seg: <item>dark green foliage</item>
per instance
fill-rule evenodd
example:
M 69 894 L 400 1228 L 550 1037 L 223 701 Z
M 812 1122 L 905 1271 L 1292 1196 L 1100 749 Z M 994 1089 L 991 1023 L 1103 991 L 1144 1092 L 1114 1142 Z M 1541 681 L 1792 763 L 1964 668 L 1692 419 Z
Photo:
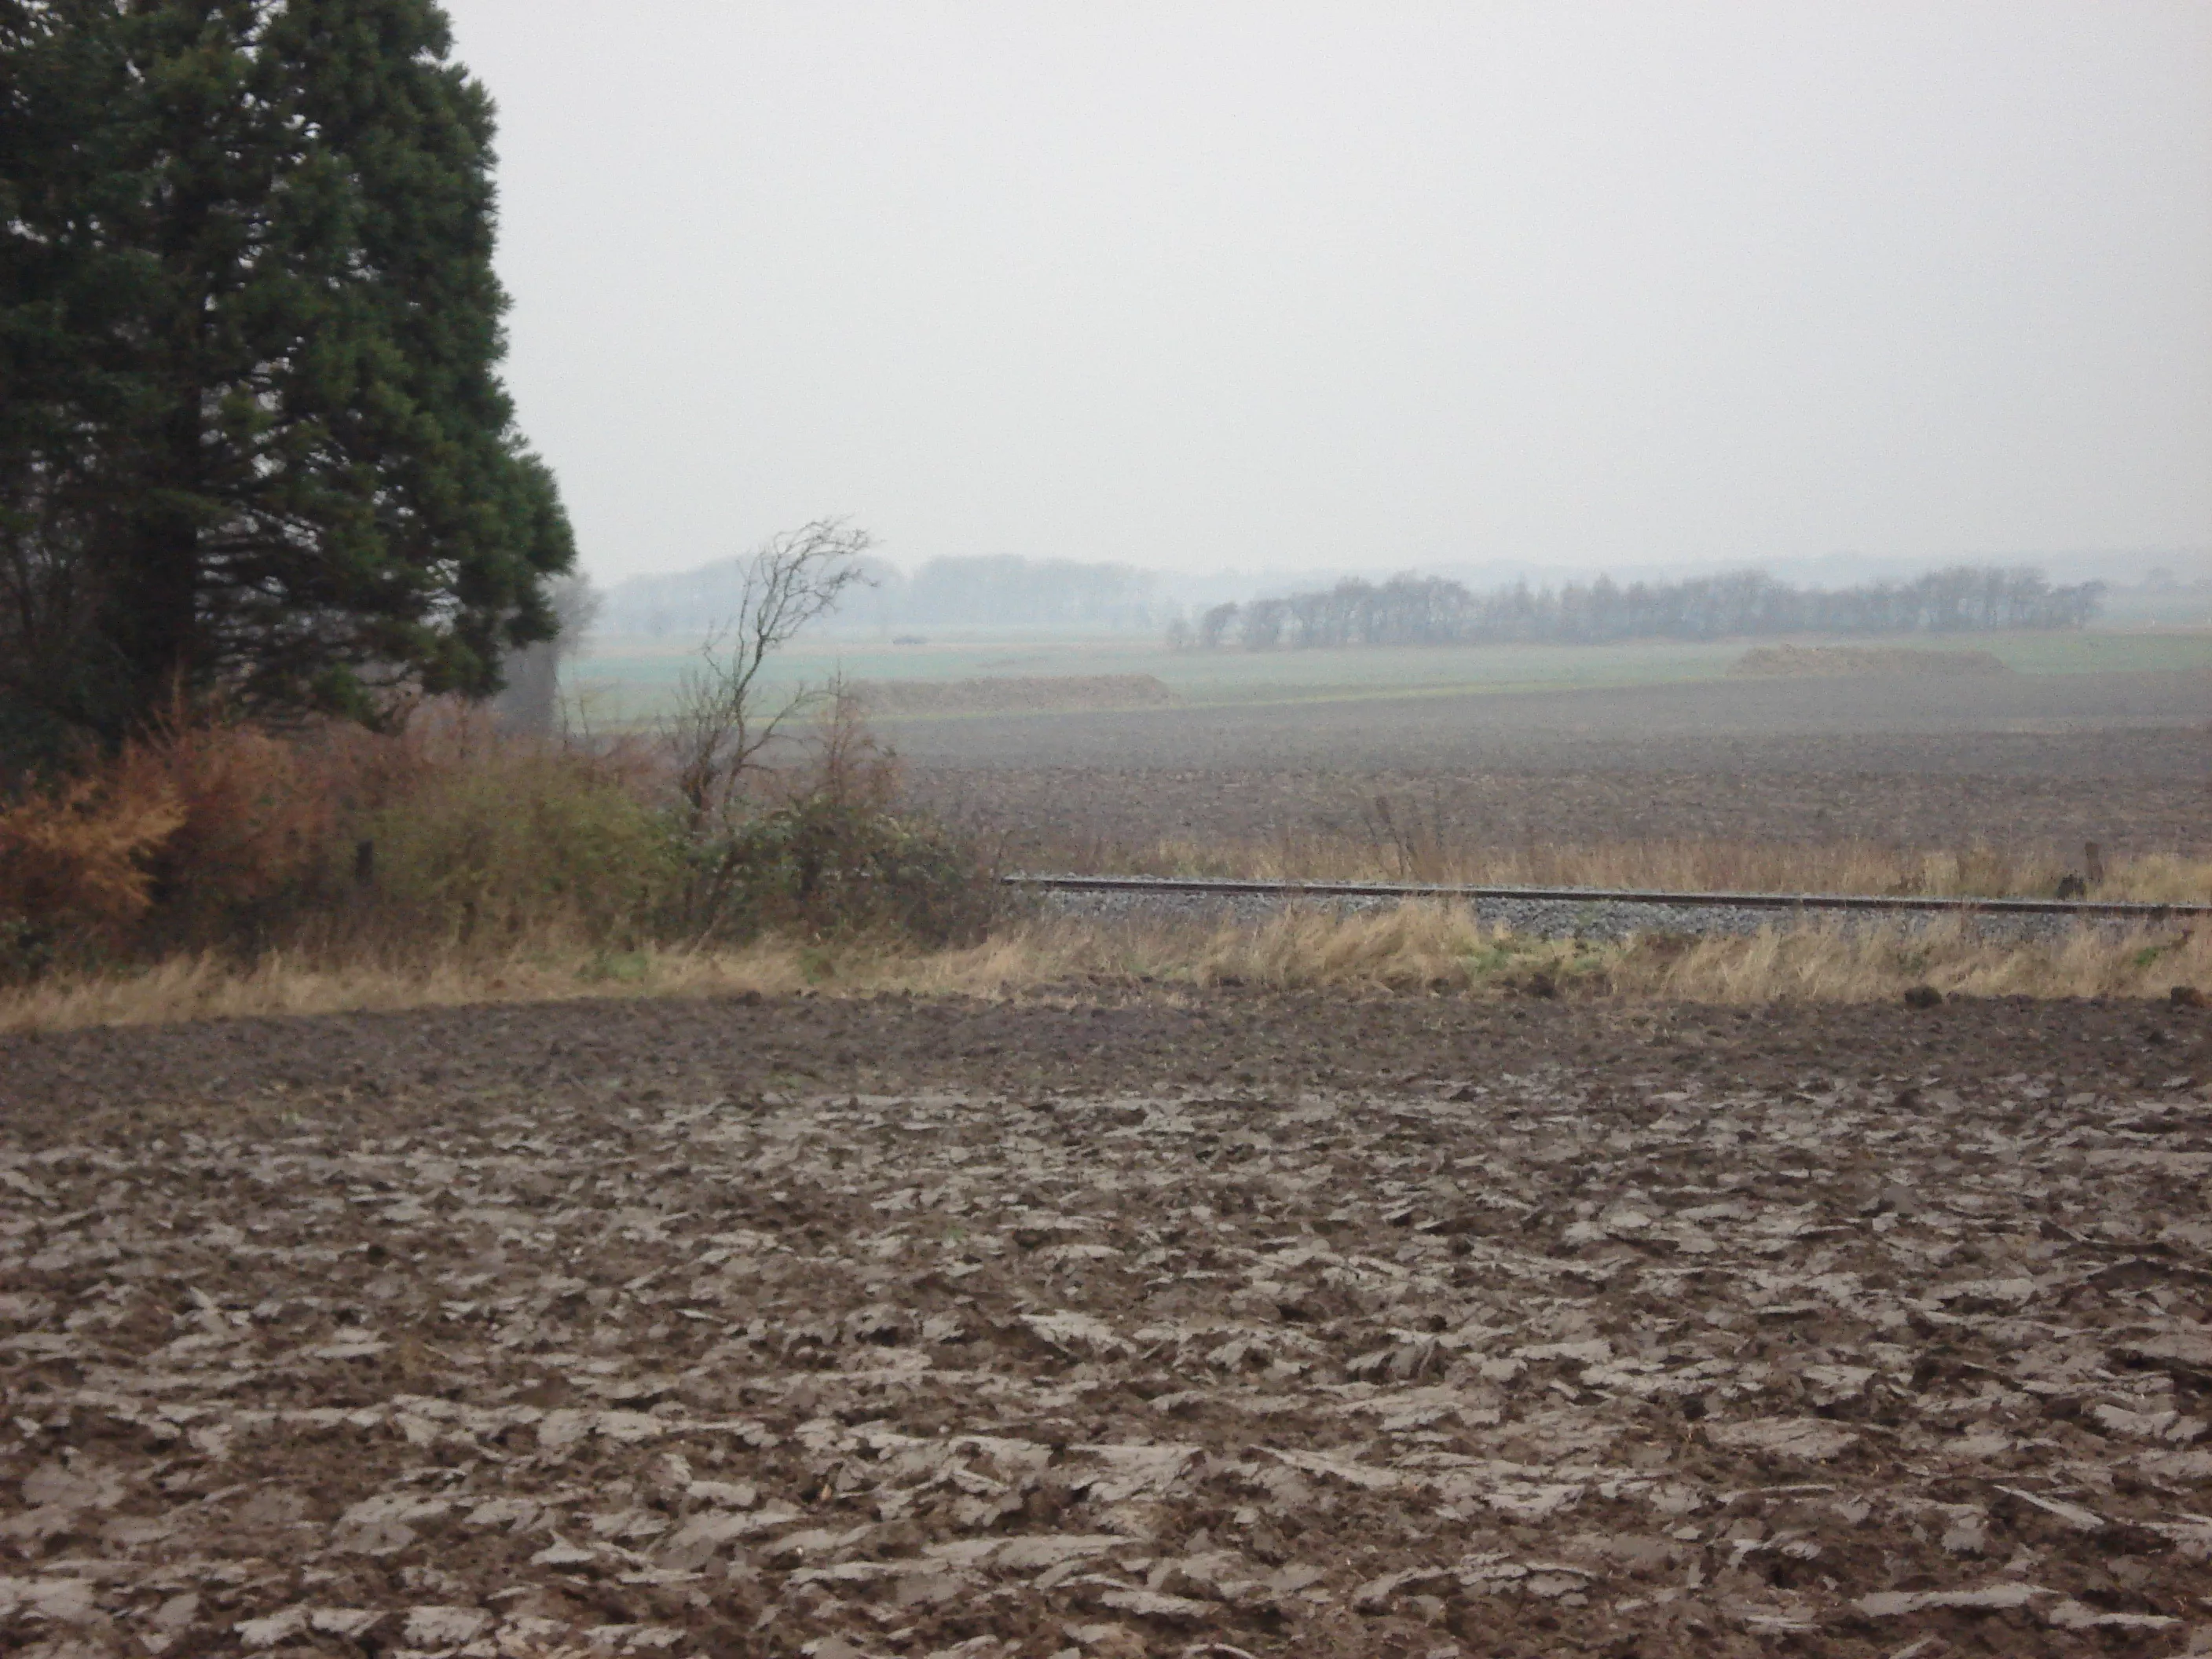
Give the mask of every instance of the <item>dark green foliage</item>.
M 371 714 L 386 685 L 482 694 L 495 689 L 500 653 L 551 635 L 544 579 L 572 563 L 570 532 L 550 474 L 517 437 L 497 367 L 506 301 L 493 272 L 492 105 L 448 53 L 448 23 L 432 0 L 0 0 L 0 726 L 60 722 L 115 739 L 173 696 L 217 691 L 247 710 Z
M 937 946 L 980 939 L 993 915 L 998 889 L 972 845 L 933 821 L 901 817 L 870 805 L 817 793 L 744 820 L 722 837 L 696 847 L 693 855 L 728 884 L 717 931 L 741 938 L 766 929 L 814 934 L 879 933 Z

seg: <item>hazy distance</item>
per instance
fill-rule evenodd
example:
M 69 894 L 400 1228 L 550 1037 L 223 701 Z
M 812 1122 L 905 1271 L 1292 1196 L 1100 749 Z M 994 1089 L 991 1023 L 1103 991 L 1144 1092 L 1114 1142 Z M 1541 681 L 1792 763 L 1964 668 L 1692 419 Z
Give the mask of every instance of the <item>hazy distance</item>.
M 509 374 L 526 431 L 556 468 L 597 580 L 697 567 L 817 515 L 852 514 L 901 565 L 980 553 L 1118 562 L 1170 572 L 1434 568 L 1678 568 L 1851 554 L 1888 562 L 2208 547 L 2212 540 L 2212 8 L 2201 2 L 1799 4 L 890 4 L 450 0 L 459 56 L 500 103 L 504 277 L 516 299 Z

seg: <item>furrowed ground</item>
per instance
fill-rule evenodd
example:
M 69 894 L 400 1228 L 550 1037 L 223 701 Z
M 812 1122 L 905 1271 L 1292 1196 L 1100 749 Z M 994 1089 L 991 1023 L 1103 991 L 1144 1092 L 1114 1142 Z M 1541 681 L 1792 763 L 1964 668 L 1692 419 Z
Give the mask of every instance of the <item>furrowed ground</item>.
M 2206 853 L 2212 768 L 2212 674 L 2196 672 L 1759 681 L 1301 702 L 1240 708 L 1154 709 L 889 721 L 918 798 L 999 836 L 1016 859 L 1181 837 L 1209 843 L 1370 835 L 1376 796 L 1423 813 L 1452 844 L 1475 848 L 1700 839 L 1787 846 L 1856 841 L 1932 849 L 1988 842 L 2078 854 L 2086 840 L 2112 853 Z
M 927 1002 L 811 999 L 482 1009 L 0 1039 L 0 1646 L 50 1655 L 235 1652 L 1254 1655 L 2177 1653 L 2212 1650 L 2212 1017 L 2182 1006 L 1955 1001 L 1928 1010 L 1279 998 L 1228 991 L 1200 1001 Z

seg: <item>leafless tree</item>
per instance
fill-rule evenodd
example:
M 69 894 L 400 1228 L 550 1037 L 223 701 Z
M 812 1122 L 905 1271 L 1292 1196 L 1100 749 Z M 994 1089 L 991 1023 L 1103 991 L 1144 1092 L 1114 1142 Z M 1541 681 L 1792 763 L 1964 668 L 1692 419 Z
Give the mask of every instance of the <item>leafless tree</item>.
M 769 658 L 805 627 L 833 610 L 848 589 L 868 580 L 860 559 L 873 544 L 870 534 L 840 520 L 822 520 L 775 536 L 746 559 L 735 613 L 714 627 L 679 684 L 675 709 L 663 721 L 663 735 L 672 756 L 687 831 L 696 843 L 732 825 L 743 805 L 749 775 L 787 721 L 820 698 L 820 690 L 802 685 L 768 696 L 759 678 Z

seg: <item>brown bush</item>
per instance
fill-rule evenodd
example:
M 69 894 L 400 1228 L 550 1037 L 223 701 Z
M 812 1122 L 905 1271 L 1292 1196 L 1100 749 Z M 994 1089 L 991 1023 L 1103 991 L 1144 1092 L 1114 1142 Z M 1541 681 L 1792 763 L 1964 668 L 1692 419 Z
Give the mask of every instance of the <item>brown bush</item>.
M 155 896 L 185 927 L 212 925 L 292 892 L 313 876 L 331 847 L 339 817 L 331 756 L 242 725 L 193 723 L 173 716 L 143 739 L 126 745 L 112 769 L 129 795 L 165 794 L 177 805 L 180 819 L 151 856 Z
M 152 901 L 153 860 L 185 820 L 185 811 L 172 789 L 157 775 L 107 771 L 45 790 L 32 789 L 0 811 L 0 926 L 49 934 L 59 929 L 112 934 L 143 915 Z
M 320 966 L 573 950 L 625 953 L 784 931 L 814 939 L 864 934 L 933 944 L 977 934 L 993 912 L 997 884 L 966 843 L 931 823 L 897 815 L 898 768 L 842 691 L 827 700 L 811 741 L 793 740 L 787 766 L 755 768 L 745 798 L 726 823 L 686 828 L 666 748 L 642 741 L 550 740 L 502 732 L 486 711 L 453 702 L 422 705 L 393 734 L 333 725 L 283 732 L 176 714 L 109 757 L 81 761 L 76 777 L 43 790 L 23 788 L 0 816 L 0 975 L 13 981 L 211 955 L 240 968 L 280 957 Z

